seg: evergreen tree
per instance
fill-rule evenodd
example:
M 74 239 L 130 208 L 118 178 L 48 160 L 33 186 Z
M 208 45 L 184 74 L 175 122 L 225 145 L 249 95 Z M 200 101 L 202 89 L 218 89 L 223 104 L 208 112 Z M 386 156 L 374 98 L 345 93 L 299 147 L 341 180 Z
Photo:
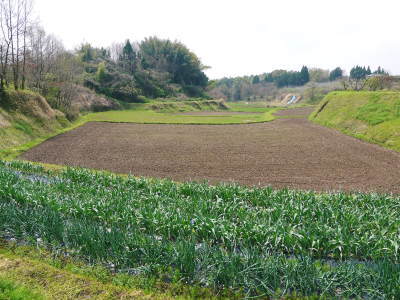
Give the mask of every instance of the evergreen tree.
M 310 77 L 309 72 L 307 66 L 303 66 L 300 72 L 301 78 L 301 84 L 305 84 L 309 82 L 310 81 Z
M 265 76 L 264 81 L 267 82 L 273 82 L 274 80 L 272 73 L 267 73 Z
M 343 75 L 343 70 L 339 67 L 336 68 L 330 72 L 330 76 L 329 76 L 331 81 L 333 81 L 337 79 L 342 77 Z
M 86 44 L 81 46 L 82 57 L 82 61 L 85 62 L 89 62 L 94 59 L 93 49 L 90 44 Z
M 379 66 L 377 70 L 373 72 L 375 73 L 372 74 L 386 75 L 390 74 L 384 70 L 384 69 Z
M 358 66 L 353 67 L 350 72 L 350 77 L 353 79 L 363 79 L 365 78 L 367 74 L 367 70 L 363 67 L 356 65 Z
M 367 75 L 371 75 L 372 73 L 369 65 L 366 72 Z
M 258 75 L 257 75 L 253 77 L 252 84 L 256 84 L 260 83 L 260 79 Z
M 120 58 L 120 62 L 124 68 L 127 72 L 133 74 L 136 68 L 136 54 L 129 39 L 126 42 L 124 48 L 123 46 L 122 54 Z

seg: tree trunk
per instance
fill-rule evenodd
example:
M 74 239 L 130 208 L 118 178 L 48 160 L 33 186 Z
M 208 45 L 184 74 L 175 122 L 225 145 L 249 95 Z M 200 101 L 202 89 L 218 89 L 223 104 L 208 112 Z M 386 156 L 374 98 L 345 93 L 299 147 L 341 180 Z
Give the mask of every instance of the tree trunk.
M 28 18 L 27 5 L 27 1 L 25 1 L 24 6 L 24 22 L 23 41 L 23 64 L 22 77 L 21 88 L 24 89 L 25 89 L 26 74 L 26 42 L 27 26 Z

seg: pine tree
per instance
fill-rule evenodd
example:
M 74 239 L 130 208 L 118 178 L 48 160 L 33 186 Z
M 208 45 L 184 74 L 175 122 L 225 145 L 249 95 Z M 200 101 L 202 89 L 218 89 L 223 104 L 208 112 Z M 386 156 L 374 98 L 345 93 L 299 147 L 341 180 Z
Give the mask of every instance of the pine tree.
M 82 46 L 81 51 L 83 53 L 82 57 L 82 61 L 84 62 L 88 62 L 94 59 L 93 50 L 90 44 L 87 44 Z
M 343 70 L 339 67 L 336 68 L 330 72 L 330 80 L 333 81 L 343 76 Z
M 256 84 L 260 83 L 260 79 L 258 75 L 257 75 L 253 77 L 252 84 Z
M 307 66 L 303 66 L 300 72 L 301 78 L 301 84 L 305 84 L 309 82 L 310 81 L 310 77 L 309 72 Z
M 356 65 L 358 66 L 353 67 L 350 72 L 350 77 L 353 79 L 363 79 L 365 78 L 367 74 L 367 70 L 363 67 Z
M 136 66 L 136 54 L 129 39 L 128 39 L 125 44 L 123 48 L 121 58 L 120 56 L 120 61 L 122 65 L 126 71 L 132 74 L 135 72 Z

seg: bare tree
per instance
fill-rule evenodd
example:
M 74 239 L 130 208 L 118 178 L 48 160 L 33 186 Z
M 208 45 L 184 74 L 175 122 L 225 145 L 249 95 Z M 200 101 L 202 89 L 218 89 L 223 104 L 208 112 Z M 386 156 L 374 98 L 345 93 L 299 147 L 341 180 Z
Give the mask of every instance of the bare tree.
M 0 25 L 1 29 L 0 50 L 0 68 L 1 66 L 0 73 L 0 87 L 2 90 L 7 83 L 7 70 L 8 72 L 10 46 L 12 42 L 12 36 L 10 36 L 10 32 L 8 29 L 9 19 L 8 6 L 6 0 L 0 0 Z
M 59 57 L 63 55 L 65 52 L 64 48 L 61 42 L 51 35 L 46 35 L 45 31 L 38 25 L 34 25 L 30 27 L 28 35 L 29 35 L 29 50 L 30 74 L 33 87 L 39 90 L 43 90 L 46 79 L 45 75 L 55 72 L 60 61 Z
M 111 59 L 116 63 L 121 56 L 123 51 L 124 44 L 122 43 L 113 43 L 109 48 Z
M 27 39 L 28 27 L 30 24 L 30 18 L 32 10 L 32 1 L 30 0 L 22 0 L 24 1 L 23 6 L 24 4 L 23 11 L 23 62 L 22 79 L 21 88 L 25 90 L 26 72 L 27 50 Z
M 22 86 L 24 89 L 25 83 L 25 78 L 27 46 L 27 29 L 29 25 L 32 8 L 32 0 L 0 0 L 0 29 L 1 27 L 0 53 L 1 67 L 0 74 L 1 87 L 8 83 L 7 79 L 7 75 L 9 68 L 12 70 L 12 79 L 15 89 L 19 89 L 21 71 L 22 73 Z M 22 64 L 22 72 L 21 70 L 21 63 Z

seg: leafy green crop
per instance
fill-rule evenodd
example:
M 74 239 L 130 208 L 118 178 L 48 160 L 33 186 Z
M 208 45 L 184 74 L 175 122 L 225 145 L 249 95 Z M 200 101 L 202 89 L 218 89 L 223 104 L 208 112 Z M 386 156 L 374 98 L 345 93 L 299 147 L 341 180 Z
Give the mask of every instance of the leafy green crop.
M 104 263 L 140 276 L 158 276 L 169 273 L 170 279 L 210 287 L 214 289 L 229 288 L 243 291 L 248 295 L 283 295 L 297 291 L 305 295 L 368 296 L 375 297 L 400 296 L 400 268 L 399 264 L 400 222 L 399 198 L 395 196 L 372 194 L 318 194 L 311 192 L 242 187 L 234 185 L 210 186 L 206 184 L 190 183 L 179 184 L 165 180 L 159 181 L 130 177 L 126 178 L 78 169 L 68 169 L 59 174 L 45 173 L 40 167 L 18 162 L 0 162 L 0 234 L 9 237 L 73 254 L 94 262 Z

